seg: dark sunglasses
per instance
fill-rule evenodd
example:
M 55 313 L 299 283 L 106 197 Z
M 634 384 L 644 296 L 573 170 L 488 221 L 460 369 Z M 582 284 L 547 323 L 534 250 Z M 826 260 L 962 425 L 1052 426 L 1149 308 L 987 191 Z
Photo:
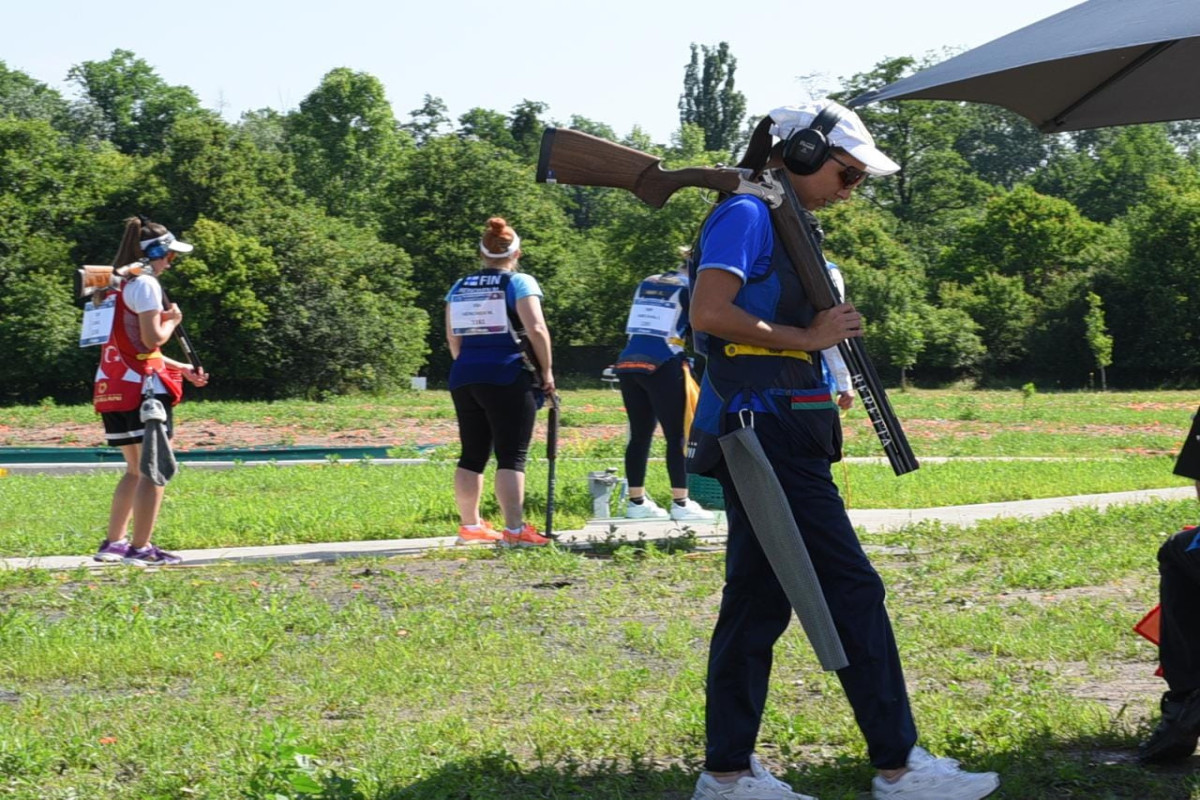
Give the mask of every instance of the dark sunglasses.
M 831 151 L 828 157 L 844 168 L 840 174 L 841 181 L 844 189 L 850 189 L 855 187 L 863 181 L 868 176 L 867 172 L 856 167 L 848 164 L 840 159 Z

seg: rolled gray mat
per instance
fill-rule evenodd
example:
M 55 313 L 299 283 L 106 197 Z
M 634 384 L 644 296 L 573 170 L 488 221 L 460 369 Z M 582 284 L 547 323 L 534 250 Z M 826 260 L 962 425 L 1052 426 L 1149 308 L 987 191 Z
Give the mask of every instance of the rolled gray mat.
M 719 441 L 737 492 L 759 542 L 775 574 L 793 607 L 823 669 L 835 671 L 847 666 L 848 662 L 811 560 L 783 489 L 769 462 L 753 427 L 744 427 L 720 437 Z
M 167 415 L 162 402 L 150 396 L 143 401 L 140 412 L 140 418 L 144 425 L 144 433 L 139 465 L 139 472 L 157 486 L 164 486 L 177 473 L 177 464 L 165 426 Z

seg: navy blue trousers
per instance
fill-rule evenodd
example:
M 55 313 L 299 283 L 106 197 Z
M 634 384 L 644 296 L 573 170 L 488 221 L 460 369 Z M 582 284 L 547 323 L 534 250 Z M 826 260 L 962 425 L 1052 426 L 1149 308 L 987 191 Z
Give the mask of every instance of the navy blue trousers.
M 884 603 L 885 587 L 860 545 L 832 479 L 828 458 L 797 457 L 779 423 L 766 415 L 757 415 L 756 430 L 784 490 L 816 570 L 850 664 L 837 673 L 867 744 L 871 764 L 880 769 L 903 768 L 917 735 L 891 625 Z M 728 772 L 747 769 L 760 726 L 768 690 L 774 644 L 789 624 L 794 613 L 753 531 L 724 461 L 714 473 L 724 488 L 729 530 L 726 561 L 726 582 L 710 649 L 707 684 L 706 767 L 709 771 Z
M 1200 529 L 1192 529 L 1175 534 L 1160 547 L 1158 554 L 1160 577 L 1161 626 L 1160 637 L 1160 660 L 1164 676 L 1172 693 L 1186 693 L 1200 688 Z

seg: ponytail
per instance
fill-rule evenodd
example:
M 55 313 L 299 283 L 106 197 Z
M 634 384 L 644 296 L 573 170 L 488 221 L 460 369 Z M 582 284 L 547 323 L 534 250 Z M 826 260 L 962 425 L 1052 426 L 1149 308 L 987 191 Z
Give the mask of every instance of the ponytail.
M 772 153 L 772 137 L 769 129 L 774 123 L 771 117 L 767 116 L 760 121 L 752 133 L 746 152 L 736 166 L 738 168 L 751 170 L 755 176 L 762 172 Z
M 144 258 L 145 254 L 140 246 L 140 242 L 146 239 L 158 237 L 168 232 L 165 227 L 152 221 L 145 214 L 139 214 L 125 220 L 125 229 L 113 264 L 114 268 L 122 267 Z

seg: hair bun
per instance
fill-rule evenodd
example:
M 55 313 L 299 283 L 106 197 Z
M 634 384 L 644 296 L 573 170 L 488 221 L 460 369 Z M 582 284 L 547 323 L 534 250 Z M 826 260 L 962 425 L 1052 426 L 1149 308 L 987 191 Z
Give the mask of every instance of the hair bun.
M 481 244 L 487 252 L 496 253 L 502 253 L 508 249 L 517 238 L 517 234 L 504 218 L 497 216 L 488 219 L 486 229 L 481 240 Z

